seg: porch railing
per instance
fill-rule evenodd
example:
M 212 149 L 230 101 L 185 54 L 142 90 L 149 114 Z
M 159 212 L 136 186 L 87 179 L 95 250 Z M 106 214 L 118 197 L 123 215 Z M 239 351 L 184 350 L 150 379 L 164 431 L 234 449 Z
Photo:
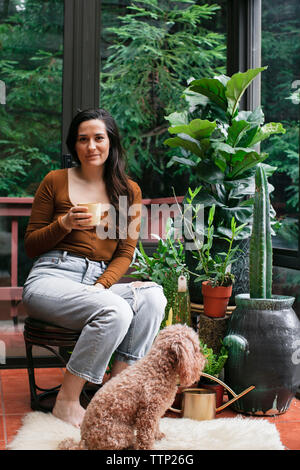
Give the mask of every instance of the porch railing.
M 10 265 L 11 269 L 10 280 L 10 286 L 6 287 L 0 287 L 0 301 L 11 301 L 10 313 L 15 320 L 17 317 L 17 305 L 22 299 L 22 287 L 18 286 L 18 217 L 30 216 L 32 206 L 33 198 L 10 198 L 0 197 L 0 216 L 10 217 L 11 221 L 11 259 Z

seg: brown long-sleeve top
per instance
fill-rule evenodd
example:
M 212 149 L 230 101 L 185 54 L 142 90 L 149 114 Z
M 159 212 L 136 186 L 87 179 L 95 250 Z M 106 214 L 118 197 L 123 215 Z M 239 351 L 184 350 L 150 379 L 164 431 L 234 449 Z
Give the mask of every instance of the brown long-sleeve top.
M 113 239 L 109 238 L 99 239 L 95 228 L 86 230 L 74 230 L 70 231 L 63 226 L 61 219 L 73 205 L 69 197 L 68 184 L 68 169 L 50 171 L 44 178 L 36 192 L 33 203 L 31 216 L 28 224 L 25 236 L 25 249 L 28 256 L 33 258 L 53 249 L 71 252 L 84 256 L 94 261 L 103 261 L 109 264 L 107 268 L 97 281 L 107 288 L 117 282 L 127 271 L 132 259 L 137 241 L 136 237 L 131 239 L 128 234 L 127 238 Z M 141 205 L 141 190 L 136 183 L 130 180 L 134 196 L 133 204 Z M 132 216 L 132 220 L 141 215 L 136 211 Z

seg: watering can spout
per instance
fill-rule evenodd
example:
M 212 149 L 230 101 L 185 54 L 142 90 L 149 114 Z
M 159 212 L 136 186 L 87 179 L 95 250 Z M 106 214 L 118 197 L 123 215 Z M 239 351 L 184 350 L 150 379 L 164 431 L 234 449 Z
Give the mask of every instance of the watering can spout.
M 224 409 L 237 400 L 255 388 L 253 385 L 249 387 L 243 391 L 241 393 L 237 394 L 221 380 L 209 374 L 205 373 L 202 372 L 202 376 L 210 379 L 217 382 L 226 388 L 226 390 L 230 392 L 233 396 L 233 398 L 216 409 L 216 413 Z

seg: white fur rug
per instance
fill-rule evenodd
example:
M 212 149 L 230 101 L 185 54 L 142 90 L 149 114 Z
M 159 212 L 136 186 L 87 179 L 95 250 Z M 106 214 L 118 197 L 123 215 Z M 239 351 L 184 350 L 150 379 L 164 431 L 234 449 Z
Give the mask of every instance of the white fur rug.
M 162 418 L 160 424 L 160 430 L 165 433 L 167 437 L 155 443 L 154 450 L 280 450 L 284 450 L 276 426 L 261 418 L 252 419 L 239 416 L 235 418 L 222 418 L 206 421 L 199 421 L 183 418 Z M 24 417 L 22 426 L 13 440 L 7 447 L 11 450 L 55 450 L 60 442 L 66 438 L 73 438 L 80 441 L 80 430 L 56 418 L 50 413 L 46 414 L 42 412 L 31 412 Z

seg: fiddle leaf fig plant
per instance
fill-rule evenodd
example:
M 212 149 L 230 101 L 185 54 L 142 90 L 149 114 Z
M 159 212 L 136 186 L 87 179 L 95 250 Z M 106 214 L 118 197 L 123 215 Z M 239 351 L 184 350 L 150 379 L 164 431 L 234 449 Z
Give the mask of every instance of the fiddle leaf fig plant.
M 252 82 L 266 67 L 255 68 L 242 73 L 237 73 L 230 77 L 222 75 L 211 78 L 204 78 L 191 81 L 182 96 L 191 104 L 190 116 L 201 115 L 190 121 L 187 113 L 173 113 L 166 117 L 170 124 L 169 131 L 171 137 L 166 140 L 165 144 L 172 148 L 181 148 L 182 155 L 172 157 L 168 164 L 168 168 L 177 163 L 192 166 L 199 179 L 199 183 L 202 187 L 197 195 L 196 204 L 203 204 L 207 214 L 213 203 L 216 207 L 215 218 L 215 237 L 232 236 L 231 221 L 233 216 L 237 224 L 244 224 L 243 228 L 238 234 L 236 239 L 250 238 L 255 187 L 255 171 L 258 164 L 263 164 L 268 177 L 277 169 L 264 163 L 269 154 L 259 151 L 258 144 L 272 135 L 286 132 L 281 123 L 264 123 L 264 115 L 260 106 L 253 111 L 239 110 L 240 101 L 246 90 Z M 208 116 L 215 119 L 201 119 L 203 110 L 209 106 Z M 274 210 L 271 206 L 272 226 L 276 223 Z M 270 192 L 275 188 L 269 185 Z M 202 98 L 197 100 L 197 96 Z

